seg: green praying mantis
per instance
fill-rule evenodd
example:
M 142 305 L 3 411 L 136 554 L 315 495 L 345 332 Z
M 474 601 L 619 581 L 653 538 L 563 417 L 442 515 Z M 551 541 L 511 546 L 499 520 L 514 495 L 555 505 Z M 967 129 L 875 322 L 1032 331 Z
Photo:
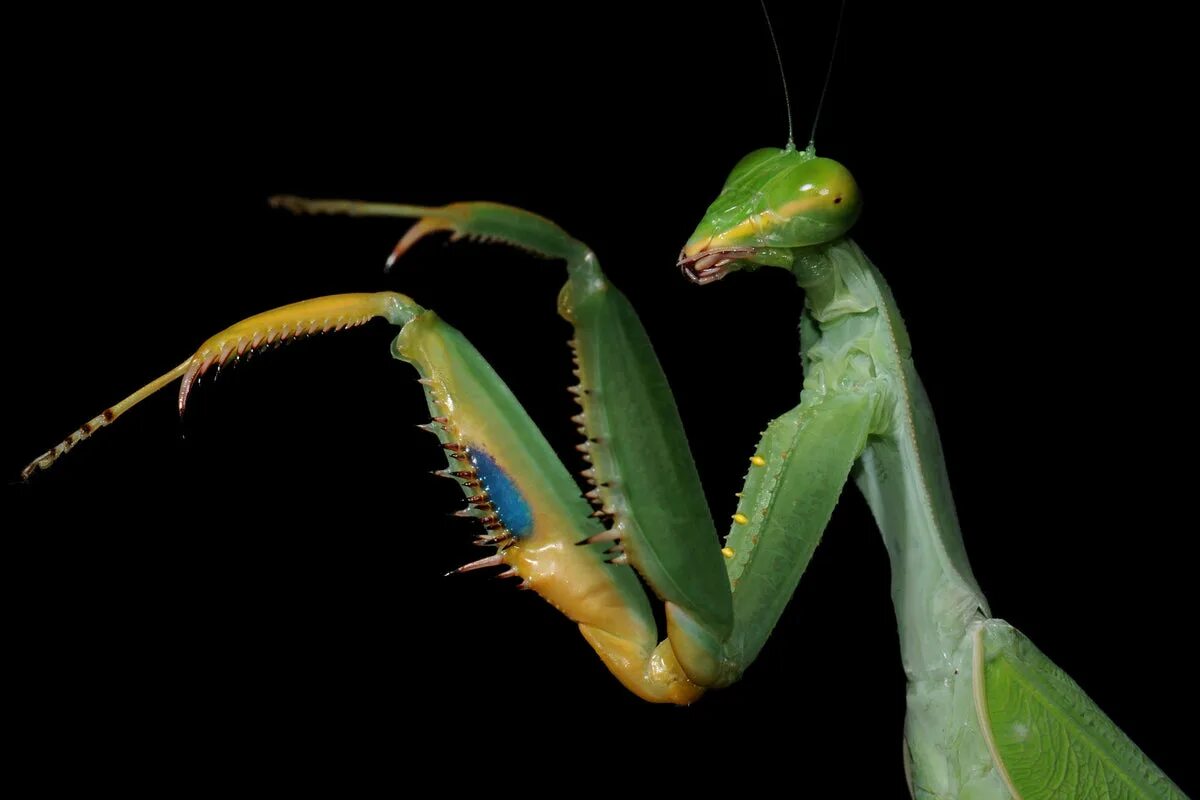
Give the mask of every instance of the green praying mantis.
M 552 267 L 549 265 L 539 264 L 535 264 L 534 270 L 535 269 L 540 269 L 540 270 L 545 272 L 551 269 L 558 269 L 557 265 Z M 614 261 L 614 259 L 610 257 L 606 257 L 605 253 L 601 251 L 599 254 L 601 259 L 603 260 L 606 265 L 610 264 L 613 259 Z M 920 343 L 919 338 L 917 342 L 914 346 L 914 351 L 916 351 L 918 359 L 918 363 L 920 363 L 919 359 L 920 349 L 921 347 L 922 349 L 922 343 Z M 761 278 L 767 276 L 757 275 L 751 278 L 747 278 L 744 276 L 742 276 L 743 281 L 756 281 Z M 708 291 L 718 291 L 725 288 L 722 284 L 721 287 L 715 287 L 711 289 L 705 289 Z M 766 462 L 767 456 L 765 455 L 761 455 L 761 453 L 759 453 L 755 452 L 754 455 L 762 457 Z M 604 326 L 600 326 L 595 328 L 596 331 L 600 331 L 605 330 Z M 614 570 L 614 567 L 605 567 L 606 570 L 610 570 L 610 571 Z M 925 786 L 925 784 L 921 782 L 918 781 L 918 786 Z M 697 505 L 693 502 L 690 506 L 694 507 Z M 734 557 L 737 557 L 738 553 L 734 551 Z M 581 548 L 581 552 L 586 551 L 586 548 Z M 748 523 L 749 521 L 749 517 L 751 517 L 751 515 L 743 515 L 747 517 L 748 517 Z M 754 467 L 758 467 L 756 466 L 758 465 L 751 462 L 751 465 L 754 465 Z M 495 602 L 503 602 L 503 598 L 499 600 Z M 435 303 L 430 303 L 430 306 L 433 307 Z M 884 270 L 886 270 L 888 266 L 884 266 Z M 584 362 L 586 362 L 586 356 L 584 356 Z M 763 467 L 767 467 L 767 464 L 763 464 Z M 918 770 L 918 777 L 920 776 L 920 772 Z M 658 585 L 655 584 L 655 588 L 658 588 Z M 463 305 L 466 305 L 466 301 L 464 301 Z M 713 179 L 714 185 L 716 179 Z M 627 573 L 630 571 L 626 570 L 625 572 Z M 720 682 L 719 678 L 718 681 L 713 681 L 716 682 Z M 736 551 L 739 546 L 733 549 L 736 549 Z M 598 251 L 600 251 L 600 249 L 598 246 Z M 692 263 L 693 266 L 696 263 Z M 818 270 L 821 267 L 817 267 Z M 685 670 L 686 673 L 689 670 Z M 702 637 L 696 637 L 699 638 L 704 638 Z M 307 222 L 311 222 L 313 221 L 309 221 Z M 735 379 L 739 379 L 741 378 L 737 378 Z M 735 523 L 733 524 L 737 524 L 739 523 Z M 749 531 L 749 528 L 745 528 L 748 529 Z M 571 232 L 574 233 L 574 231 Z M 521 268 L 524 269 L 524 267 Z M 738 529 L 733 529 L 736 530 Z M 711 638 L 713 637 L 708 637 Z

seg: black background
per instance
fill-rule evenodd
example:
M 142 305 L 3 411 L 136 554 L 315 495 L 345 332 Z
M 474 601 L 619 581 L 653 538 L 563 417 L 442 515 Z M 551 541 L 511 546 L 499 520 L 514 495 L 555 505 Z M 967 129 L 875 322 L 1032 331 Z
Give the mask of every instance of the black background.
M 410 368 L 389 359 L 385 324 L 282 349 L 202 384 L 181 424 L 167 391 L 28 484 L 14 481 L 23 463 L 87 418 L 181 360 L 205 337 L 242 317 L 294 300 L 342 291 L 403 290 L 465 332 L 506 379 L 574 470 L 567 326 L 553 312 L 563 269 L 504 249 L 425 242 L 386 277 L 380 267 L 403 223 L 286 217 L 265 208 L 275 192 L 433 203 L 490 198 L 542 212 L 588 243 L 640 311 L 674 387 L 715 516 L 727 518 L 758 431 L 795 402 L 801 385 L 795 328 L 801 297 L 783 272 L 765 271 L 700 289 L 680 278 L 673 260 L 734 161 L 752 148 L 784 143 L 784 110 L 764 27 L 755 3 L 702 14 L 689 5 L 613 4 L 583 9 L 514 7 L 187 13 L 151 18 L 103 11 L 19 25 L 27 52 L 9 86 L 11 264 L 5 318 L 8 424 L 4 447 L 9 695 L 22 752 L 49 786 L 67 779 L 133 787 L 400 788 L 417 780 L 570 792 L 564 773 L 604 790 L 792 786 L 825 794 L 905 797 L 899 751 L 904 702 L 885 551 L 860 498 L 849 490 L 774 637 L 741 683 L 686 710 L 650 707 L 626 694 L 563 619 L 537 598 L 481 576 L 440 577 L 482 551 L 469 545 L 473 524 L 448 517 L 462 503 L 456 487 L 427 475 L 443 458 L 415 425 L 427 416 Z M 1181 647 L 1192 627 L 1184 592 L 1194 551 L 1182 488 L 1192 466 L 1171 466 L 1191 396 L 1180 386 L 1169 242 L 1152 235 L 1159 172 L 1123 139 L 1141 94 L 1122 68 L 1143 52 L 1122 19 L 1049 18 L 1036 7 L 912 8 L 851 8 L 817 144 L 856 172 L 867 205 L 855 235 L 892 284 L 938 417 L 971 562 L 995 612 L 1027 632 L 1186 790 L 1195 699 Z M 825 73 L 836 7 L 774 8 L 802 141 Z

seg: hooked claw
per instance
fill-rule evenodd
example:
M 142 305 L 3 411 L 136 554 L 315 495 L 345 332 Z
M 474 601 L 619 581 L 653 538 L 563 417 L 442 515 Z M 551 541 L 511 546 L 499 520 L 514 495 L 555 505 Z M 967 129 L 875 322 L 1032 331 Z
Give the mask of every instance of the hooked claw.
M 415 243 L 429 233 L 440 231 L 453 231 L 456 237 L 468 231 L 471 207 L 480 204 L 458 203 L 437 207 L 348 200 L 303 198 L 289 195 L 279 195 L 269 198 L 269 205 L 297 214 L 323 214 L 357 216 L 382 216 L 418 219 L 397 244 L 386 261 L 385 270 L 389 270 L 400 257 Z

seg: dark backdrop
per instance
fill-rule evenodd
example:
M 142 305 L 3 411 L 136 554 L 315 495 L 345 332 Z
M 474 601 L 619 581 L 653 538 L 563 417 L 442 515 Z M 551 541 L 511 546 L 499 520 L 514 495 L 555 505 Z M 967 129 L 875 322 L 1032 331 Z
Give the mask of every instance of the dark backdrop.
M 490 198 L 538 210 L 589 243 L 641 312 L 677 394 L 714 515 L 727 519 L 758 431 L 795 402 L 801 385 L 795 328 L 802 297 L 784 274 L 766 271 L 699 290 L 679 277 L 673 260 L 734 161 L 754 147 L 784 144 L 784 114 L 775 66 L 756 4 L 701 15 L 689 6 L 609 3 L 594 7 L 356 10 L 197 11 L 127 18 L 111 10 L 28 20 L 10 94 L 11 237 L 19 259 L 8 268 L 6 474 L 89 417 L 184 358 L 204 337 L 242 317 L 294 300 L 342 291 L 403 290 L 462 329 L 488 357 L 575 469 L 566 324 L 553 313 L 563 269 L 504 249 L 425 242 L 386 277 L 381 265 L 402 223 L 285 217 L 265 207 L 273 192 L 439 203 Z M 635 788 L 645 767 L 653 790 L 791 785 L 825 795 L 904 797 L 900 752 L 904 697 L 885 551 L 857 492 L 848 491 L 777 633 L 741 683 L 686 710 L 642 705 L 611 679 L 573 628 L 537 598 L 482 576 L 440 577 L 478 554 L 455 487 L 428 475 L 443 459 L 415 424 L 427 415 L 411 369 L 388 358 L 391 329 L 381 324 L 283 349 L 201 385 L 182 424 L 167 391 L 44 475 L 5 487 L 10 687 L 17 735 L 43 779 L 166 788 L 200 783 L 356 793 L 370 783 L 509 784 L 522 791 Z M 1099 31 L 1122 20 L 1049 18 L 1036 8 L 881 9 L 851 8 L 817 141 L 856 173 L 867 204 L 855 236 L 891 281 L 937 414 L 971 561 L 995 612 L 1026 632 L 1186 789 L 1192 767 L 1183 720 L 1196 709 L 1178 651 L 1194 524 L 1181 520 L 1188 468 L 1166 467 L 1185 412 L 1163 309 L 1175 293 L 1155 269 L 1172 247 L 1146 245 L 1154 169 L 1123 151 L 1122 131 L 1138 100 L 1117 78 L 1121 53 Z M 805 140 L 827 61 L 836 9 L 775 4 L 800 140 Z

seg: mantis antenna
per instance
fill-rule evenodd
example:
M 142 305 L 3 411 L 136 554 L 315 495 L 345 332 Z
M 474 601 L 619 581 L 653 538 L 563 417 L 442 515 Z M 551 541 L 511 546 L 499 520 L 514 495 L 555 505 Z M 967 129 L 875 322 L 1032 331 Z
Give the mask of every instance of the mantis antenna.
M 846 0 L 842 0 L 835 29 L 835 35 L 828 66 L 813 122 L 808 146 L 811 150 L 814 146 L 816 130 L 825 98 L 829 87 L 843 24 Z M 789 103 L 789 147 L 791 147 L 791 116 Z M 778 44 L 776 44 L 777 60 L 779 56 Z M 782 63 L 780 59 L 780 69 L 782 73 Z M 772 31 L 772 40 L 774 43 L 774 35 Z M 786 80 L 785 82 L 785 99 L 786 97 Z
M 787 150 L 794 150 L 793 120 L 790 103 L 790 96 L 787 88 L 786 75 L 784 69 L 780 50 L 766 4 L 766 0 L 759 0 L 762 8 L 776 57 L 785 98 L 785 104 L 787 112 L 788 130 Z M 828 86 L 828 75 L 825 82 Z M 820 106 L 818 103 L 818 115 Z

